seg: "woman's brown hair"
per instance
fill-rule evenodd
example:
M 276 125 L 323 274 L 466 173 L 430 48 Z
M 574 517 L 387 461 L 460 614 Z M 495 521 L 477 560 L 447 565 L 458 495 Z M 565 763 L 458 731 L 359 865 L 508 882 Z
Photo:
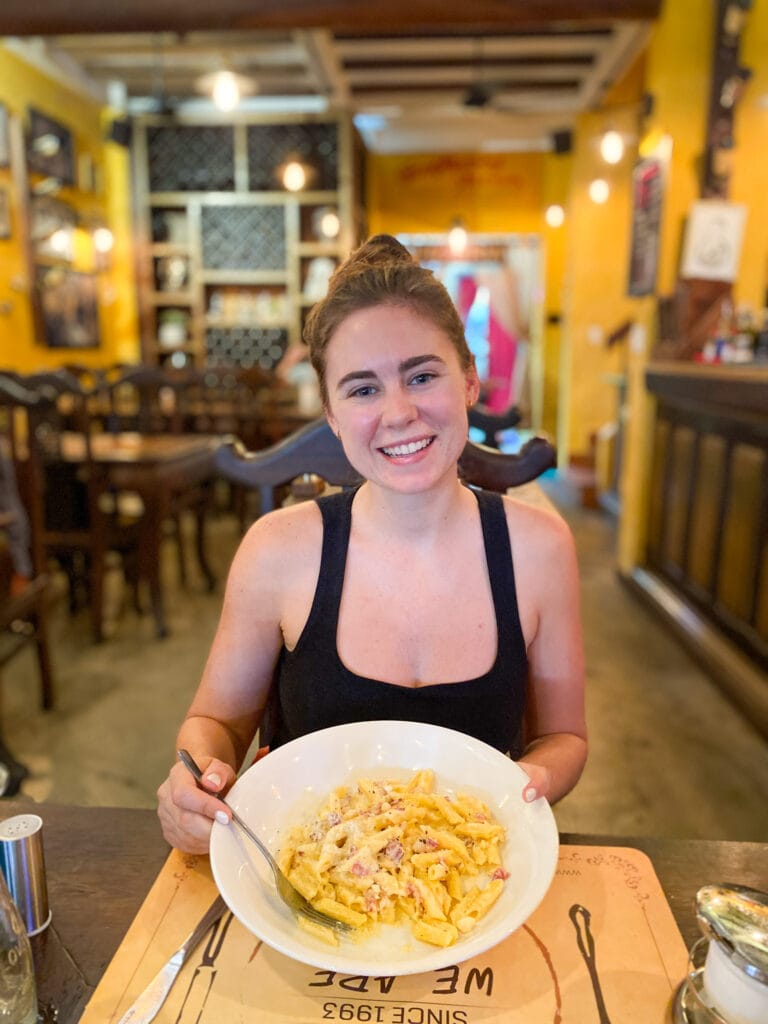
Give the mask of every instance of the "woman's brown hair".
M 327 406 L 326 355 L 327 347 L 335 331 L 347 317 L 358 310 L 382 305 L 405 306 L 443 331 L 454 346 L 463 369 L 468 371 L 473 365 L 473 358 L 466 341 L 462 322 L 448 292 L 431 271 L 419 265 L 404 246 L 392 236 L 381 234 L 372 237 L 351 254 L 336 270 L 330 280 L 327 295 L 312 308 L 305 323 L 303 337 L 309 348 L 310 359 L 318 377 L 323 404 Z

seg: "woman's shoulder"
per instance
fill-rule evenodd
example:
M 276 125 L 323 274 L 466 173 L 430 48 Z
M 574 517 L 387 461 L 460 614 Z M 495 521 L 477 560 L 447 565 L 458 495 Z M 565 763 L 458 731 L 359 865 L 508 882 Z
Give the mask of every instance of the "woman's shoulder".
M 234 565 L 235 569 L 247 569 L 249 575 L 257 572 L 260 580 L 271 579 L 277 583 L 281 579 L 290 579 L 296 569 L 305 567 L 313 558 L 319 559 L 322 546 L 322 521 L 320 512 L 315 501 L 304 501 L 296 504 L 280 508 L 261 516 L 250 526 L 239 547 Z
M 526 543 L 517 545 L 538 556 L 549 553 L 553 556 L 573 550 L 574 542 L 572 533 L 565 519 L 553 505 L 543 502 L 526 500 L 510 495 L 504 495 L 502 499 L 509 532 L 514 548 L 516 539 Z
M 316 501 L 302 501 L 272 511 L 258 518 L 249 529 L 245 538 L 252 546 L 269 551 L 277 548 L 284 556 L 286 549 L 303 548 L 316 544 L 322 538 L 322 519 Z

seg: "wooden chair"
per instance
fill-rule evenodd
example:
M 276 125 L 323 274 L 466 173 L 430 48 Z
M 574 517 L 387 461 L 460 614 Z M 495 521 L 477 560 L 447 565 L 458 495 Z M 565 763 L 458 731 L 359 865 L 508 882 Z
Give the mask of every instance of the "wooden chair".
M 53 559 L 68 577 L 70 610 L 76 611 L 84 594 L 90 609 L 94 639 L 103 639 L 103 592 L 109 552 L 119 553 L 138 605 L 137 555 L 141 523 L 139 517 L 127 516 L 115 500 L 105 473 L 93 458 L 91 426 L 87 411 L 86 396 L 73 376 L 60 373 L 26 376 L 25 382 L 38 388 L 34 391 L 14 386 L 14 382 L 0 377 L 0 410 L 9 426 L 8 441 L 21 496 L 30 521 L 33 563 L 37 574 L 45 576 Z
M 136 366 L 116 373 L 114 377 L 105 376 L 102 386 L 102 395 L 108 410 L 106 428 L 112 432 L 133 431 L 144 434 L 180 433 L 179 402 L 176 383 L 162 368 L 150 366 Z
M 500 431 L 510 429 L 518 425 L 522 419 L 522 414 L 516 406 L 509 407 L 505 412 L 498 414 L 491 413 L 482 407 L 475 405 L 468 410 L 468 416 L 469 426 L 482 431 L 484 436 L 482 443 L 489 447 L 498 448 L 497 435 Z
M 44 710 L 50 709 L 54 703 L 54 682 L 47 633 L 47 610 L 49 597 L 50 581 L 47 574 L 35 575 L 17 595 L 10 592 L 10 581 L 12 573 L 9 553 L 0 540 L 0 649 L 0 670 L 19 652 L 29 644 L 34 646 L 38 667 L 41 691 L 41 704 Z
M 276 508 L 278 491 L 297 479 L 305 478 L 305 483 L 311 491 L 311 478 L 316 477 L 334 486 L 351 487 L 362 482 L 360 476 L 348 461 L 341 444 L 322 417 L 269 448 L 256 452 L 249 452 L 238 441 L 229 441 L 221 446 L 216 455 L 217 468 L 224 477 L 259 492 L 261 514 Z M 527 442 L 518 454 L 508 454 L 468 441 L 459 462 L 459 475 L 470 485 L 499 492 L 531 481 L 556 464 L 555 448 L 545 438 L 535 437 Z
M 4 529 L 11 530 L 17 517 L 27 515 L 23 505 L 16 509 L 15 472 L 11 451 L 11 434 L 16 432 L 8 414 L 8 407 L 0 406 L 0 439 L 4 487 L 14 489 L 4 494 L 3 508 L 0 512 L 0 670 L 19 652 L 31 643 L 34 647 L 39 669 L 42 708 L 49 709 L 54 705 L 54 683 L 47 634 L 47 610 L 49 594 L 49 577 L 45 574 L 34 575 L 19 589 L 13 589 L 14 568 L 10 545 L 4 535 Z M 6 385 L 18 398 L 27 398 L 26 393 L 11 382 Z
M 160 367 L 139 365 L 125 368 L 117 366 L 103 377 L 102 402 L 107 408 L 105 428 L 113 434 L 126 431 L 149 435 L 215 432 L 213 417 L 204 415 L 211 397 L 205 393 L 205 378 L 201 371 L 172 372 Z M 212 493 L 210 486 L 201 486 L 176 496 L 169 514 L 175 536 L 179 577 L 184 587 L 188 579 L 182 522 L 185 511 L 193 513 L 199 522 L 211 511 Z

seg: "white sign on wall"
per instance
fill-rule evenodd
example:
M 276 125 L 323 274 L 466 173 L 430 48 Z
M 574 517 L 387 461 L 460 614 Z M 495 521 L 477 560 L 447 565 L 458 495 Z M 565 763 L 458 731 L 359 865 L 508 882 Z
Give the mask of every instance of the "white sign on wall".
M 684 240 L 681 277 L 732 282 L 737 276 L 746 216 L 746 205 L 720 200 L 702 200 L 693 204 L 689 214 Z

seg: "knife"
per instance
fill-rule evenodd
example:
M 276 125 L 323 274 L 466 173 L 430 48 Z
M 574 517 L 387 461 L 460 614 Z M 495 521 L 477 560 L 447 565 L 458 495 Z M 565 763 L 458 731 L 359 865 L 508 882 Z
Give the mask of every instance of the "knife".
M 120 1019 L 118 1024 L 150 1024 L 160 1010 L 184 964 L 211 927 L 223 914 L 227 908 L 222 896 L 218 896 L 190 935 L 161 969 L 144 991 Z

